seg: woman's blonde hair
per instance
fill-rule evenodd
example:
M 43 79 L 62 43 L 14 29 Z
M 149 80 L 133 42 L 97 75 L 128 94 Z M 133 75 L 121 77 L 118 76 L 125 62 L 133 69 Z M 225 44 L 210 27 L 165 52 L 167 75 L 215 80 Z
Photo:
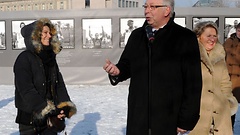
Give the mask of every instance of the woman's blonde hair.
M 209 28 L 214 28 L 218 36 L 218 28 L 215 22 L 211 21 L 202 21 L 204 22 L 200 22 L 196 24 L 193 30 L 197 36 L 197 37 L 201 36 L 201 35 L 204 31 L 205 29 L 211 27 Z

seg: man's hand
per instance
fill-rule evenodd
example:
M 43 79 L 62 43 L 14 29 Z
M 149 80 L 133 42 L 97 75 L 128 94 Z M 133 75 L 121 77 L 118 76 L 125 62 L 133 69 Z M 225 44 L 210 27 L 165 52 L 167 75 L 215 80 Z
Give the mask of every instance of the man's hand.
M 177 133 L 179 133 L 183 134 L 187 132 L 187 130 L 182 129 L 178 127 L 177 129 Z
M 120 71 L 117 67 L 117 65 L 116 67 L 113 63 L 112 64 L 110 60 L 106 59 L 106 63 L 103 67 L 103 68 L 106 72 L 112 76 L 116 76 L 119 75 Z

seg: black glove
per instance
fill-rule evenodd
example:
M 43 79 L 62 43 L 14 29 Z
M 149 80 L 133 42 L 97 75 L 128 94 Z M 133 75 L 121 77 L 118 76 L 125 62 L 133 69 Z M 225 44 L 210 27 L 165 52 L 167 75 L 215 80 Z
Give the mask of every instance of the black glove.
M 47 119 L 47 124 L 49 129 L 56 132 L 60 132 L 64 130 L 66 126 L 65 125 L 65 119 L 64 118 L 62 119 L 57 118 L 57 116 L 52 116 Z
M 47 116 L 45 116 L 42 118 L 38 118 L 34 116 L 33 119 L 33 125 L 35 128 L 37 132 L 41 132 L 42 131 L 46 128 L 47 128 Z
M 66 117 L 69 117 L 69 112 L 71 108 L 68 106 L 66 106 L 62 108 L 58 108 L 60 111 L 63 110 Z
M 49 113 L 48 115 L 49 117 L 53 116 L 57 116 L 57 115 L 61 114 L 62 109 L 64 111 L 63 115 L 64 113 L 66 117 L 69 117 L 69 112 L 71 108 L 68 106 L 66 106 L 62 108 L 57 108 Z

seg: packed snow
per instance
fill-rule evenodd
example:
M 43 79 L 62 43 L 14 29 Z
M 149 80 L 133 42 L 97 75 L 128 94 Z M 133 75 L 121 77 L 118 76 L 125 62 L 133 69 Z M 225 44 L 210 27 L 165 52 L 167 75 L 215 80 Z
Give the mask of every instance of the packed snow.
M 128 85 L 120 85 L 116 86 L 106 85 L 67 85 L 68 91 L 70 96 L 72 100 L 76 105 L 78 110 L 76 115 L 66 120 L 66 127 L 65 131 L 59 134 L 60 135 L 114 135 L 125 135 L 126 128 L 127 108 Z M 19 135 L 18 128 L 18 124 L 15 123 L 16 111 L 14 100 L 14 85 L 0 85 L 0 135 Z M 240 111 L 238 111 L 236 121 L 235 127 L 235 131 L 234 135 L 240 135 Z

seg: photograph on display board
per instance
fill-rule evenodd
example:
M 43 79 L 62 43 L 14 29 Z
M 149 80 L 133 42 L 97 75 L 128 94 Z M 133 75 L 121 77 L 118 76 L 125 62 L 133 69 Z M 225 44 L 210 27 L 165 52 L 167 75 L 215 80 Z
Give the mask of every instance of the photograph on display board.
M 120 39 L 120 48 L 126 47 L 125 46 L 130 35 L 133 30 L 139 27 L 142 27 L 144 23 L 145 19 L 146 18 L 120 18 L 120 34 L 121 32 Z M 174 21 L 178 24 L 184 27 L 186 27 L 186 19 L 183 17 L 178 17 L 177 19 L 176 17 Z
M 240 24 L 240 18 L 236 18 L 230 17 L 232 18 L 228 17 L 230 18 L 225 18 L 224 34 L 224 38 L 225 40 L 231 36 L 231 34 L 236 33 L 236 28 L 238 24 L 239 22 Z
M 145 19 L 146 18 L 120 18 L 120 34 L 121 32 L 120 39 L 120 46 L 121 48 L 125 47 L 125 46 L 130 35 L 133 30 L 139 27 L 142 27 L 144 23 Z
M 24 41 L 24 39 L 21 34 L 21 28 L 28 24 L 29 24 L 35 21 L 36 20 L 23 20 L 21 21 L 12 21 L 12 49 L 25 49 L 26 47 Z
M 63 48 L 73 48 L 75 47 L 74 38 L 74 20 L 72 19 L 62 19 L 60 20 L 51 20 L 51 21 L 55 26 L 57 30 L 58 34 L 57 33 L 59 40 L 63 43 L 61 44 Z
M 181 25 L 182 27 L 186 27 L 186 18 L 184 17 L 176 17 L 175 19 L 174 17 L 174 22 L 177 24 Z
M 82 24 L 83 32 L 82 30 L 83 40 L 83 48 L 86 49 L 106 49 L 113 48 L 112 39 L 112 24 L 111 19 L 82 19 Z
M 206 21 L 210 21 L 215 22 L 218 27 L 219 27 L 219 18 L 217 17 L 193 17 L 192 20 L 192 25 L 193 23 L 192 29 L 194 29 L 195 25 L 200 22 Z
M 2 50 L 6 49 L 6 45 L 5 34 L 5 21 L 0 21 L 0 50 Z

